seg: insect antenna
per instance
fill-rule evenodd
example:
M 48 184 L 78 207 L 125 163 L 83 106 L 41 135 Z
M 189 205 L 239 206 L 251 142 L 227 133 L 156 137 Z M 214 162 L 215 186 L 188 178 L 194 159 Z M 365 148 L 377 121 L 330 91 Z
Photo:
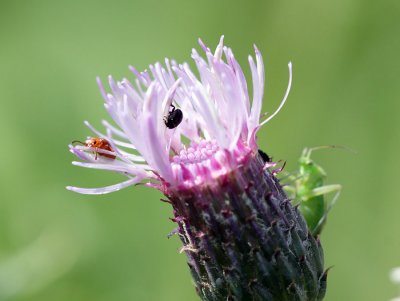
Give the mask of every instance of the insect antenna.
M 312 152 L 315 151 L 323 149 L 331 149 L 333 148 L 345 150 L 350 152 L 354 154 L 358 153 L 352 149 L 345 146 L 337 145 L 322 145 L 324 146 L 320 146 L 309 148 L 304 149 L 303 156 L 309 159 L 311 155 Z
M 86 143 L 83 142 L 78 140 L 75 140 L 70 143 L 73 145 L 77 143 L 85 146 L 86 146 Z

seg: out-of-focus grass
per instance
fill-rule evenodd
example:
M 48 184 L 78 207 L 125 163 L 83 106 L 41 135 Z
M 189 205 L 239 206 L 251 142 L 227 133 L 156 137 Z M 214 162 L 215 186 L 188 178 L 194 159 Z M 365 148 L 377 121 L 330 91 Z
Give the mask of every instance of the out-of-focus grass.
M 287 82 L 287 61 L 292 60 L 294 67 L 294 85 L 288 102 L 283 111 L 260 132 L 259 145 L 275 158 L 288 160 L 287 170 L 294 169 L 302 147 L 330 144 L 346 145 L 358 151 L 358 155 L 337 151 L 315 153 L 315 159 L 328 171 L 330 183 L 341 183 L 344 188 L 339 202 L 332 212 L 322 238 L 325 249 L 327 266 L 334 265 L 330 273 L 327 300 L 353 300 L 372 301 L 389 299 L 395 292 L 388 279 L 389 268 L 400 264 L 400 195 L 397 184 L 399 177 L 400 120 L 399 33 L 400 2 L 392 0 L 366 3 L 362 1 L 256 1 L 248 2 L 216 1 L 84 1 L 4 1 L 0 2 L 0 126 L 2 130 L 0 188 L 0 300 L 77 300 L 197 300 L 183 254 L 178 254 L 179 240 L 165 237 L 175 226 L 168 220 L 172 209 L 158 201 L 160 193 L 141 187 L 133 187 L 117 193 L 98 197 L 77 195 L 65 190 L 65 185 L 100 186 L 120 181 L 116 175 L 75 168 L 70 165 L 72 158 L 66 147 L 69 142 L 90 134 L 81 122 L 87 119 L 98 125 L 101 118 L 107 118 L 95 82 L 95 76 L 106 77 L 110 72 L 117 78 L 130 75 L 126 65 L 132 64 L 140 69 L 167 56 L 181 61 L 190 59 L 190 51 L 199 36 L 212 48 L 223 33 L 248 75 L 247 55 L 252 52 L 252 43 L 256 43 L 264 55 L 267 74 L 264 110 L 271 112 L 279 103 Z

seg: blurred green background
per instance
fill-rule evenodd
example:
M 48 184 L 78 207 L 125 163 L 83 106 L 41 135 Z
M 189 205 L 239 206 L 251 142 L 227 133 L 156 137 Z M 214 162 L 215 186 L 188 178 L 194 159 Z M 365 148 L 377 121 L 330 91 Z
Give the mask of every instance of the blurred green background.
M 330 273 L 326 300 L 378 301 L 387 300 L 395 295 L 396 289 L 388 280 L 389 269 L 400 264 L 400 192 L 397 186 L 400 178 L 400 75 L 400 2 L 395 0 L 373 1 L 354 0 L 248 1 L 45 1 L 2 1 L 0 5 L 0 124 L 1 128 L 0 221 L 0 300 L 42 301 L 83 300 L 197 300 L 183 254 L 178 254 L 179 242 L 177 236 L 168 240 L 166 236 L 173 228 L 171 207 L 159 201 L 160 193 L 143 187 L 132 187 L 106 196 L 84 196 L 64 190 L 66 185 L 93 187 L 112 184 L 122 179 L 117 175 L 74 167 L 69 163 L 73 159 L 66 144 L 91 134 L 82 123 L 86 119 L 98 126 L 102 118 L 107 118 L 95 80 L 97 74 L 103 78 L 112 73 L 117 78 L 130 75 L 128 64 L 144 69 L 149 64 L 169 56 L 180 61 L 190 61 L 190 51 L 200 37 L 213 49 L 222 33 L 248 75 L 247 55 L 253 52 L 251 44 L 256 43 L 264 57 L 267 75 L 264 111 L 274 111 L 282 97 L 287 83 L 287 62 L 292 60 L 294 67 L 294 83 L 290 97 L 282 112 L 260 132 L 259 145 L 276 159 L 288 160 L 287 170 L 294 170 L 302 147 L 331 144 L 344 145 L 356 150 L 357 154 L 336 150 L 321 151 L 313 156 L 329 174 L 328 183 L 341 183 L 344 187 L 342 196 L 332 212 L 322 238 L 328 266 L 334 266 Z

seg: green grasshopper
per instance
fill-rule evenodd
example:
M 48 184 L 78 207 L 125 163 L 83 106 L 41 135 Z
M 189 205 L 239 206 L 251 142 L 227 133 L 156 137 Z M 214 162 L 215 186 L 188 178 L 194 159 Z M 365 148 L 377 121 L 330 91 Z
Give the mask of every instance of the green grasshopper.
M 285 190 L 295 202 L 298 202 L 299 208 L 304 217 L 313 236 L 317 236 L 321 231 L 325 223 L 328 214 L 336 202 L 341 192 L 342 186 L 338 184 L 328 185 L 324 185 L 324 180 L 326 179 L 327 175 L 323 168 L 317 164 L 310 158 L 313 151 L 325 148 L 342 148 L 344 147 L 332 146 L 319 146 L 321 147 L 307 148 L 304 149 L 298 162 L 299 164 L 299 168 L 298 172 L 290 177 L 294 184 L 290 186 L 285 186 Z M 334 197 L 329 201 L 326 200 L 325 196 L 331 193 L 335 193 Z

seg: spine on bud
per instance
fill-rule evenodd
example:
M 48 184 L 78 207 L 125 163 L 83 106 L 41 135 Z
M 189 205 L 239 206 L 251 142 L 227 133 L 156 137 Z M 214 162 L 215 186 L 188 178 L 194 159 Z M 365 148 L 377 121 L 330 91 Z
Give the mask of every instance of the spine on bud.
M 264 164 L 258 154 L 250 154 L 246 162 L 228 175 L 219 177 L 212 185 L 205 187 L 196 187 L 192 189 L 177 189 L 170 191 L 167 195 L 174 209 L 174 221 L 178 224 L 180 237 L 183 243 L 182 251 L 186 253 L 189 265 L 198 293 L 202 300 L 213 301 L 225 300 L 308 301 L 322 300 L 325 294 L 327 274 L 324 270 L 323 251 L 319 241 L 311 235 L 301 214 L 291 204 L 275 176 L 268 170 L 263 169 Z

